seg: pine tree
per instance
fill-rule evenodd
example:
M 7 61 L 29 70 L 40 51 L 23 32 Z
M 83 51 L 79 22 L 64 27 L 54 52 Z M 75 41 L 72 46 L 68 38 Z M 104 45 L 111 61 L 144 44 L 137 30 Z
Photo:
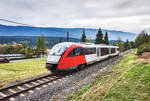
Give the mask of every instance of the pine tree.
M 69 32 L 67 32 L 67 42 L 69 42 Z
M 62 42 L 61 38 L 59 38 L 58 43 L 61 43 Z
M 44 55 L 46 53 L 46 49 L 45 40 L 43 34 L 42 34 L 41 38 L 40 35 L 37 42 L 36 53 L 38 57 L 42 54 Z
M 81 42 L 86 42 L 86 40 L 85 29 L 83 29 L 83 32 L 81 38 Z
M 41 51 L 43 55 L 46 53 L 46 49 L 45 40 L 43 35 L 42 33 L 41 40 Z
M 120 51 L 122 52 L 124 50 L 124 46 L 122 41 L 121 38 L 118 38 L 117 42 L 117 46 L 118 46 Z
M 109 45 L 108 35 L 107 32 L 105 33 L 104 42 L 105 44 Z
M 95 43 L 98 44 L 104 43 L 103 36 L 103 34 L 101 28 L 99 28 L 98 33 L 97 32 Z
M 125 44 L 125 48 L 127 51 L 130 47 L 130 44 L 128 40 L 128 38 Z
M 135 43 L 132 41 L 130 41 L 130 42 L 131 47 L 129 48 L 135 48 Z
M 129 48 L 129 43 L 128 38 L 127 40 L 124 44 L 124 50 L 128 50 Z
M 36 49 L 36 53 L 38 57 L 40 56 L 41 52 L 41 37 L 39 36 L 37 43 Z

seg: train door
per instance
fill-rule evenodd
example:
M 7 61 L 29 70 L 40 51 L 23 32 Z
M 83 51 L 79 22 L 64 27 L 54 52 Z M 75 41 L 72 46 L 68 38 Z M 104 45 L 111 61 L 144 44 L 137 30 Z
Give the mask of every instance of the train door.
M 85 56 L 84 55 L 83 48 L 79 47 L 76 47 L 78 48 L 74 48 L 73 50 L 70 50 L 72 51 L 68 53 L 70 54 L 67 53 L 64 55 L 60 61 L 58 68 L 60 69 L 63 68 L 71 67 L 78 66 L 78 65 L 86 63 Z
M 101 55 L 101 48 L 97 48 L 97 57 L 100 57 Z

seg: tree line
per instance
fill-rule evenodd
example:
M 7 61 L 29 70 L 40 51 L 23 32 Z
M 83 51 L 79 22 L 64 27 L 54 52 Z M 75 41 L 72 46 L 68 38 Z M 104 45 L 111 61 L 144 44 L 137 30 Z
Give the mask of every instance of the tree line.
M 39 36 L 0 36 L 0 43 L 2 44 L 6 44 L 11 45 L 15 43 L 23 44 L 25 42 L 23 41 L 27 41 L 29 46 L 31 47 L 35 47 L 37 44 L 37 43 Z M 66 42 L 67 40 L 67 38 L 65 37 L 61 37 L 57 38 L 59 37 L 54 37 L 46 36 L 44 35 L 45 42 L 46 44 L 46 48 L 48 48 L 48 49 L 52 48 L 52 46 L 56 44 L 61 40 L 62 42 Z M 69 38 L 69 41 L 74 42 L 78 42 L 81 40 L 79 39 L 73 38 Z
M 137 48 L 137 55 L 141 55 L 145 52 L 150 52 L 150 35 L 149 35 L 145 30 L 141 31 L 138 35 L 135 40 L 135 42 L 132 41 L 128 41 L 128 38 L 126 42 L 121 41 L 121 38 L 118 39 L 117 42 L 113 43 L 113 45 L 115 45 L 119 46 L 120 50 L 120 51 L 124 51 L 129 49 L 132 48 Z
M 116 42 L 112 43 L 112 45 L 117 46 L 118 46 L 120 51 L 122 52 L 128 50 L 132 48 L 135 48 L 135 43 L 133 41 L 129 41 L 127 38 L 126 42 L 123 42 L 120 37 L 119 37 Z
M 101 29 L 102 28 L 99 28 L 98 33 L 96 35 L 95 44 L 107 44 L 108 46 L 109 42 L 108 37 L 108 33 L 106 32 L 104 37 L 103 38 L 103 33 Z M 81 42 L 92 42 L 92 39 L 88 39 L 86 38 L 85 29 L 83 29 L 83 32 L 81 38 Z
M 43 33 L 42 36 L 39 36 L 35 46 L 33 47 L 30 46 L 27 41 L 25 41 L 22 43 L 15 43 L 10 45 L 6 44 L 0 44 L 0 54 L 16 54 L 20 53 L 21 54 L 25 54 L 26 57 L 34 57 L 32 56 L 41 57 L 39 56 L 43 55 L 47 53 L 46 44 L 46 43 Z M 150 51 L 150 35 L 144 31 L 142 31 L 138 36 L 135 41 L 136 42 L 130 41 L 127 39 L 126 42 L 123 42 L 120 37 L 116 42 L 112 43 L 112 45 L 118 46 L 120 50 L 120 51 L 124 51 L 129 49 L 132 48 L 137 48 L 138 50 L 138 52 L 137 52 L 139 55 L 143 53 L 143 52 L 147 52 Z M 105 32 L 105 36 L 103 33 L 101 29 L 100 27 L 96 35 L 95 44 L 104 44 L 109 45 L 109 40 L 108 36 L 109 37 L 107 32 Z M 88 42 L 92 43 L 93 42 L 92 39 L 87 39 L 86 36 L 85 30 L 83 27 L 83 33 L 82 31 L 81 40 L 79 41 L 84 42 Z M 67 34 L 67 38 L 69 42 L 69 34 Z M 60 37 L 58 42 L 62 42 L 61 38 Z
M 122 38 L 118 38 L 118 40 L 116 42 L 112 43 L 112 45 L 117 46 L 119 47 L 120 51 L 124 51 L 130 49 L 130 48 L 134 48 L 135 46 L 134 47 L 134 42 L 133 41 L 129 41 L 128 38 L 126 42 L 124 42 L 120 39 Z M 96 35 L 95 44 L 104 44 L 109 45 L 109 41 L 108 34 L 109 33 L 105 32 L 105 37 L 101 29 L 100 27 Z M 81 38 L 81 42 L 92 42 L 92 40 L 91 39 L 87 39 L 86 37 L 85 30 L 84 28 L 83 31 Z
M 40 57 L 41 53 L 42 55 L 46 54 L 46 49 L 45 40 L 43 35 L 43 33 L 41 37 L 40 35 L 37 42 L 37 45 L 35 47 L 31 47 L 29 46 L 27 41 L 23 41 L 25 42 L 21 44 L 22 43 L 15 43 L 10 45 L 6 44 L 0 44 L 0 54 L 23 54 L 27 57 L 29 58 L 34 56 L 39 57 Z

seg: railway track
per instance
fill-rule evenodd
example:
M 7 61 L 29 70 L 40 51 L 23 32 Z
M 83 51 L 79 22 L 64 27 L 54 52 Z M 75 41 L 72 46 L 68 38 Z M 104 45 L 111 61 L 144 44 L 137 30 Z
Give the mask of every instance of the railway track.
M 52 82 L 65 77 L 71 74 L 49 74 L 39 77 L 26 81 L 13 85 L 3 88 L 0 89 L 0 101 L 11 100 L 15 99 L 14 98 L 14 97 L 19 96 L 24 96 L 24 93 L 30 92 L 34 92 L 31 90 L 37 89 L 35 88 L 40 89 L 37 87 L 46 86 L 48 84 L 52 83 Z
M 80 72 L 72 72 L 68 74 L 48 74 L 40 77 L 34 78 L 30 80 L 24 81 L 20 83 L 15 84 L 7 87 L 3 88 L 0 89 L 0 101 L 10 100 L 17 96 L 25 96 L 24 93 L 30 92 L 32 93 L 34 89 L 38 89 L 43 86 L 45 85 L 45 86 L 52 83 L 52 82 L 57 80 L 60 79 L 61 79 L 67 76 L 72 75 L 76 73 L 79 73 L 83 70 L 87 68 L 85 67 L 84 69 L 80 70 Z M 100 62 L 97 62 L 88 66 L 87 67 L 89 67 L 98 63 Z M 108 60 L 106 59 L 104 60 L 102 60 L 101 63 L 104 61 Z M 123 55 L 124 54 L 120 55 L 123 56 Z
M 38 89 L 43 86 L 45 86 L 52 83 L 52 82 L 57 80 L 60 79 L 65 78 L 67 76 L 72 75 L 76 73 L 79 73 L 85 69 L 98 63 L 100 62 L 96 62 L 96 63 L 91 64 L 86 67 L 83 68 L 79 71 L 74 71 L 73 73 L 73 71 L 70 73 L 54 74 L 50 74 L 44 75 L 40 77 L 34 78 L 30 80 L 24 81 L 20 83 L 15 84 L 7 87 L 3 88 L 0 89 L 0 101 L 10 100 L 14 101 L 15 99 L 15 97 L 20 96 L 25 96 L 25 93 L 33 93 L 34 89 Z M 102 60 L 101 63 L 104 61 L 108 60 L 106 59 L 104 60 Z

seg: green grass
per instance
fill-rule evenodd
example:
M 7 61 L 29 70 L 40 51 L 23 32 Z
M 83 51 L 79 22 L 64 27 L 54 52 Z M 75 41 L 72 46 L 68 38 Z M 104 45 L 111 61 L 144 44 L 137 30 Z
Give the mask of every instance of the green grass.
M 140 62 L 140 59 L 137 58 L 135 54 L 136 53 L 136 49 L 129 54 L 122 60 L 110 70 L 104 73 L 99 77 L 95 80 L 90 83 L 89 85 L 85 86 L 74 94 L 68 94 L 67 100 L 81 101 L 94 101 L 98 100 L 103 101 L 144 101 L 149 101 L 150 99 L 150 63 L 145 65 Z
M 133 66 L 130 70 L 130 71 L 125 74 L 124 75 L 112 88 L 108 91 L 106 95 L 103 99 L 104 99 L 104 101 L 112 100 L 113 101 L 119 101 L 123 100 L 122 101 L 126 100 L 131 101 L 135 100 L 140 101 L 146 101 L 150 100 L 150 64 L 145 65 L 139 64 L 137 64 Z
M 34 59 L 36 60 L 32 59 L 34 60 L 19 61 L 21 62 L 8 63 L 0 64 L 0 86 L 1 86 L 7 83 L 12 82 L 18 81 L 24 79 L 32 77 L 43 74 L 48 73 L 49 73 L 49 71 L 45 69 L 45 64 L 46 60 L 44 59 Z

